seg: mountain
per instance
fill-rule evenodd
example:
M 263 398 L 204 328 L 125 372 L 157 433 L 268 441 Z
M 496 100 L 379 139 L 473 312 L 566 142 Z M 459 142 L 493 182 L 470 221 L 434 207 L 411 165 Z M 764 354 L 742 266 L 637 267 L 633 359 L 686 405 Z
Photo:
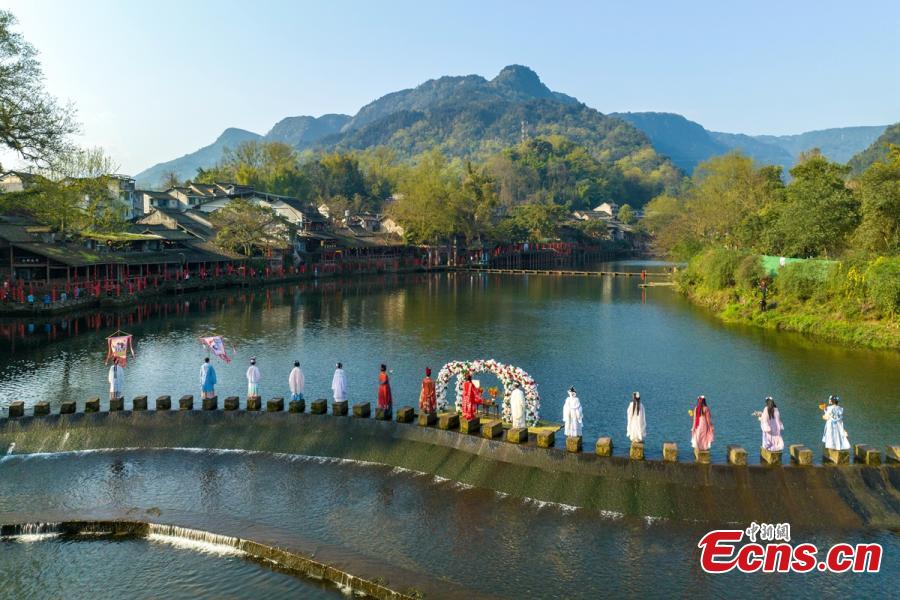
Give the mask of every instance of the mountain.
M 613 113 L 613 115 L 626 120 L 648 135 L 654 147 L 689 174 L 698 163 L 730 150 L 740 150 L 761 164 L 781 165 L 786 171 L 794 165 L 801 152 L 818 147 L 826 157 L 837 162 L 844 162 L 868 145 L 885 130 L 885 126 L 870 126 L 837 128 L 813 131 L 800 134 L 779 136 L 767 135 L 750 136 L 745 134 L 710 131 L 680 115 L 669 113 L 644 112 L 640 113 Z
M 779 146 L 796 158 L 803 152 L 817 147 L 830 160 L 842 163 L 846 163 L 862 149 L 868 146 L 885 131 L 886 126 L 856 126 L 812 131 L 795 135 L 786 135 L 778 136 L 764 135 L 756 136 L 757 140 Z
M 196 151 L 172 160 L 157 164 L 139 173 L 135 177 L 138 188 L 150 188 L 159 186 L 163 178 L 169 173 L 174 172 L 181 179 L 188 179 L 194 176 L 198 168 L 209 168 L 217 163 L 223 154 L 226 148 L 234 148 L 245 141 L 262 139 L 260 135 L 246 130 L 235 128 L 227 128 L 213 143 Z
M 889 144 L 900 145 L 900 123 L 895 123 L 887 128 L 869 147 L 850 159 L 848 163 L 854 174 L 860 174 L 874 162 L 884 159 L 888 154 Z
M 674 164 L 687 173 L 691 173 L 697 164 L 712 156 L 727 153 L 732 147 L 718 141 L 702 126 L 680 115 L 671 113 L 644 112 L 640 113 L 613 113 L 609 115 L 625 120 L 647 135 L 658 152 L 670 158 Z
M 327 114 L 317 118 L 309 116 L 288 117 L 276 123 L 268 133 L 264 136 L 266 140 L 282 142 L 300 149 L 304 149 L 323 138 L 338 133 L 351 119 L 350 115 L 336 114 Z
M 404 111 L 420 111 L 442 104 L 454 104 L 488 102 L 501 100 L 516 102 L 538 99 L 553 100 L 568 104 L 578 104 L 577 100 L 564 94 L 552 91 L 542 83 L 537 74 L 530 68 L 518 65 L 512 65 L 504 68 L 494 79 L 489 81 L 478 75 L 456 76 L 447 76 L 427 81 L 415 88 L 402 90 L 388 94 L 364 106 L 344 128 L 345 132 L 361 128 L 392 114 Z

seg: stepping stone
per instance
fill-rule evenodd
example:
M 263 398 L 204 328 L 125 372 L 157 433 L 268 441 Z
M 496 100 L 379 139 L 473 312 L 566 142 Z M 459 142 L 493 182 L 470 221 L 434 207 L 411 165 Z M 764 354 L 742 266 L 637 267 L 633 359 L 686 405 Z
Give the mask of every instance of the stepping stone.
M 218 400 L 217 396 L 212 396 L 210 397 L 202 398 L 201 402 L 202 404 L 202 410 L 207 411 L 217 410 L 218 406 Z
M 155 403 L 155 407 L 157 411 L 167 410 L 171 410 L 171 398 L 167 395 L 157 397 Z
M 738 466 L 747 466 L 747 452 L 742 446 L 731 444 L 726 446 L 727 463 Z
M 370 416 L 371 407 L 370 403 L 366 402 L 364 403 L 360 403 L 353 405 L 353 417 L 362 418 L 369 418 Z
M 121 398 L 114 398 L 109 401 L 109 412 L 115 412 L 124 410 L 124 398 L 120 397 Z
M 246 411 L 260 411 L 262 403 L 261 402 L 261 397 L 257 396 L 248 396 L 246 402 Z
M 583 444 L 582 436 L 566 436 L 566 448 L 568 452 L 573 453 L 581 453 Z
M 289 402 L 288 409 L 289 413 L 303 413 L 305 410 L 305 400 L 293 400 Z
M 437 421 L 437 415 L 434 413 L 419 413 L 418 418 L 418 422 L 419 426 L 424 427 L 431 427 L 436 425 Z
M 77 409 L 76 401 L 63 401 L 60 406 L 60 414 L 75 414 Z
M 9 410 L 8 415 L 10 419 L 19 418 L 24 417 L 25 412 L 25 408 L 24 401 L 13 401 L 9 406 Z
M 552 448 L 555 444 L 555 431 L 540 431 L 537 435 L 537 446 L 541 448 Z
M 701 464 L 711 464 L 711 455 L 710 450 L 701 450 L 695 449 L 694 452 L 695 458 L 695 462 Z
M 138 396 L 134 397 L 133 402 L 133 411 L 146 411 L 148 407 L 148 397 L 144 395 L 145 396 Z
M 335 416 L 347 416 L 348 414 L 349 406 L 348 401 L 332 401 L 332 414 Z
M 510 428 L 506 433 L 506 441 L 517 444 L 527 443 L 528 439 L 528 432 L 527 428 Z
M 812 450 L 801 444 L 794 444 L 789 446 L 789 454 L 793 463 L 799 465 L 808 466 L 813 464 L 813 455 Z
M 87 400 L 85 404 L 85 413 L 96 413 L 100 411 L 100 399 L 97 397 L 92 397 Z
M 850 463 L 850 454 L 849 450 L 834 450 L 825 448 L 823 454 L 823 463 L 827 465 L 846 465 Z
M 406 406 L 399 409 L 396 416 L 396 421 L 399 423 L 412 423 L 415 419 L 415 413 L 413 407 Z
M 763 464 L 772 465 L 778 465 L 782 464 L 782 451 L 774 451 L 766 450 L 763 446 L 760 449 L 760 459 Z
M 667 462 L 678 462 L 678 448 L 677 443 L 673 442 L 663 442 L 663 460 Z
M 284 399 L 280 397 L 276 397 L 278 398 L 273 398 L 267 401 L 267 412 L 280 412 L 284 410 Z
M 486 420 L 481 422 L 481 433 L 483 438 L 490 439 L 498 438 L 503 435 L 503 428 L 501 420 Z
M 613 443 L 611 437 L 606 436 L 598 438 L 595 447 L 595 451 L 596 455 L 601 456 L 608 457 L 612 455 L 613 447 Z
M 438 428 L 444 430 L 454 430 L 459 428 L 460 424 L 460 418 L 458 414 L 454 413 L 441 413 L 438 418 Z
M 50 406 L 49 402 L 39 402 L 34 404 L 33 408 L 33 412 L 34 416 L 45 416 L 50 415 Z
M 389 409 L 376 408 L 375 415 L 376 420 L 388 421 L 392 420 L 392 409 L 388 408 Z
M 189 411 L 193 410 L 193 395 L 183 395 L 179 400 L 179 411 Z
M 226 411 L 235 411 L 239 409 L 239 397 L 235 396 L 231 396 L 225 398 L 223 405 L 223 409 Z
M 644 442 L 632 442 L 630 448 L 629 457 L 633 460 L 644 460 L 645 456 L 644 451 Z
M 327 414 L 327 410 L 328 404 L 327 399 L 318 399 L 311 402 L 310 407 L 310 414 L 321 415 Z
M 459 423 L 460 433 L 467 434 L 477 434 L 480 429 L 480 417 L 474 417 L 473 419 L 469 419 L 461 418 Z

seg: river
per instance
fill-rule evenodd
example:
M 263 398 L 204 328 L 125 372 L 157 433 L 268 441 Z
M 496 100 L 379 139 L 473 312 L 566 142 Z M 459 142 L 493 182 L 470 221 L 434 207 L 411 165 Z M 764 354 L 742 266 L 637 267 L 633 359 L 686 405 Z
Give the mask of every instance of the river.
M 396 405 L 415 404 L 425 365 L 435 369 L 454 359 L 492 358 L 525 368 L 539 384 L 542 418 L 559 421 L 567 388 L 575 385 L 584 406 L 584 435 L 588 448 L 599 435 L 612 435 L 619 454 L 624 451 L 625 410 L 632 391 L 640 390 L 648 420 L 647 456 L 660 457 L 662 441 L 674 441 L 687 450 L 691 420 L 688 413 L 699 393 L 707 396 L 716 428 L 713 460 L 723 462 L 725 443 L 742 444 L 752 456 L 759 444 L 759 427 L 751 412 L 761 409 L 765 395 L 774 395 L 783 416 L 786 442 L 820 447 L 822 423 L 818 406 L 829 394 L 841 395 L 850 440 L 880 446 L 896 442 L 900 417 L 900 354 L 835 346 L 798 335 L 723 324 L 667 288 L 639 288 L 640 278 L 492 275 L 472 273 L 369 277 L 351 281 L 325 280 L 297 285 L 163 298 L 134 309 L 44 322 L 8 321 L 0 324 L 0 408 L 19 398 L 28 404 L 47 399 L 55 409 L 61 401 L 106 396 L 105 337 L 120 328 L 134 335 L 136 355 L 126 369 L 125 396 L 198 394 L 198 370 L 205 353 L 197 338 L 212 333 L 223 335 L 236 350 L 232 364 L 216 363 L 219 396 L 245 395 L 244 373 L 250 357 L 257 357 L 262 376 L 262 396 L 288 396 L 287 375 L 295 359 L 300 360 L 307 379 L 306 399 L 328 397 L 334 362 L 342 361 L 348 376 L 351 402 L 376 401 L 378 364 L 389 366 Z M 660 263 L 627 262 L 601 266 L 618 270 L 660 269 Z M 486 387 L 498 383 L 490 375 L 478 376 Z

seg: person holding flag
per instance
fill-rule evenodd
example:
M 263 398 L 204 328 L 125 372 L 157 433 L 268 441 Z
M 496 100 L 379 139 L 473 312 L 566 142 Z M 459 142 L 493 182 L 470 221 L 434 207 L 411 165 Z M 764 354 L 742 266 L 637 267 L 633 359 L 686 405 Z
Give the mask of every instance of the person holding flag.
M 108 372 L 109 392 L 109 398 L 111 401 L 122 397 L 122 395 L 124 384 L 124 370 L 120 364 L 118 358 L 114 358 L 113 363 Z

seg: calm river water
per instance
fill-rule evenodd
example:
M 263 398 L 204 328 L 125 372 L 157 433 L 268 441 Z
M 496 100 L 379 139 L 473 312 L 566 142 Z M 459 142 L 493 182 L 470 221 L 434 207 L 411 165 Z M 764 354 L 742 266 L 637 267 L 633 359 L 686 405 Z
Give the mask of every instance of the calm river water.
M 700 393 L 708 397 L 716 430 L 713 459 L 723 462 L 725 443 L 742 443 L 752 455 L 759 442 L 759 426 L 750 413 L 761 408 L 766 395 L 774 395 L 783 415 L 786 442 L 820 447 L 822 423 L 818 406 L 830 393 L 842 396 L 849 439 L 879 446 L 900 441 L 900 354 L 838 347 L 792 334 L 770 332 L 722 324 L 666 288 L 639 289 L 639 278 L 523 276 L 456 273 L 311 282 L 297 286 L 227 291 L 209 295 L 161 299 L 138 309 L 80 318 L 0 323 L 0 407 L 16 400 L 82 401 L 94 394 L 106 399 L 105 336 L 120 328 L 134 334 L 136 355 L 126 370 L 125 396 L 198 394 L 198 369 L 205 354 L 197 338 L 213 332 L 225 336 L 237 351 L 231 365 L 217 363 L 219 397 L 246 394 L 244 374 L 250 356 L 258 356 L 263 397 L 288 396 L 287 376 L 294 359 L 300 359 L 306 375 L 308 398 L 327 397 L 335 361 L 342 361 L 348 374 L 351 402 L 376 401 L 378 364 L 389 364 L 396 404 L 415 404 L 424 366 L 437 370 L 450 359 L 493 358 L 525 368 L 539 384 L 543 418 L 559 421 L 567 387 L 575 385 L 584 404 L 585 440 L 611 434 L 624 452 L 625 410 L 632 391 L 640 390 L 648 416 L 647 456 L 659 457 L 662 441 L 673 440 L 688 449 L 691 420 L 687 413 Z M 646 263 L 626 262 L 604 267 L 638 270 Z M 479 376 L 484 385 L 497 384 L 490 376 Z

